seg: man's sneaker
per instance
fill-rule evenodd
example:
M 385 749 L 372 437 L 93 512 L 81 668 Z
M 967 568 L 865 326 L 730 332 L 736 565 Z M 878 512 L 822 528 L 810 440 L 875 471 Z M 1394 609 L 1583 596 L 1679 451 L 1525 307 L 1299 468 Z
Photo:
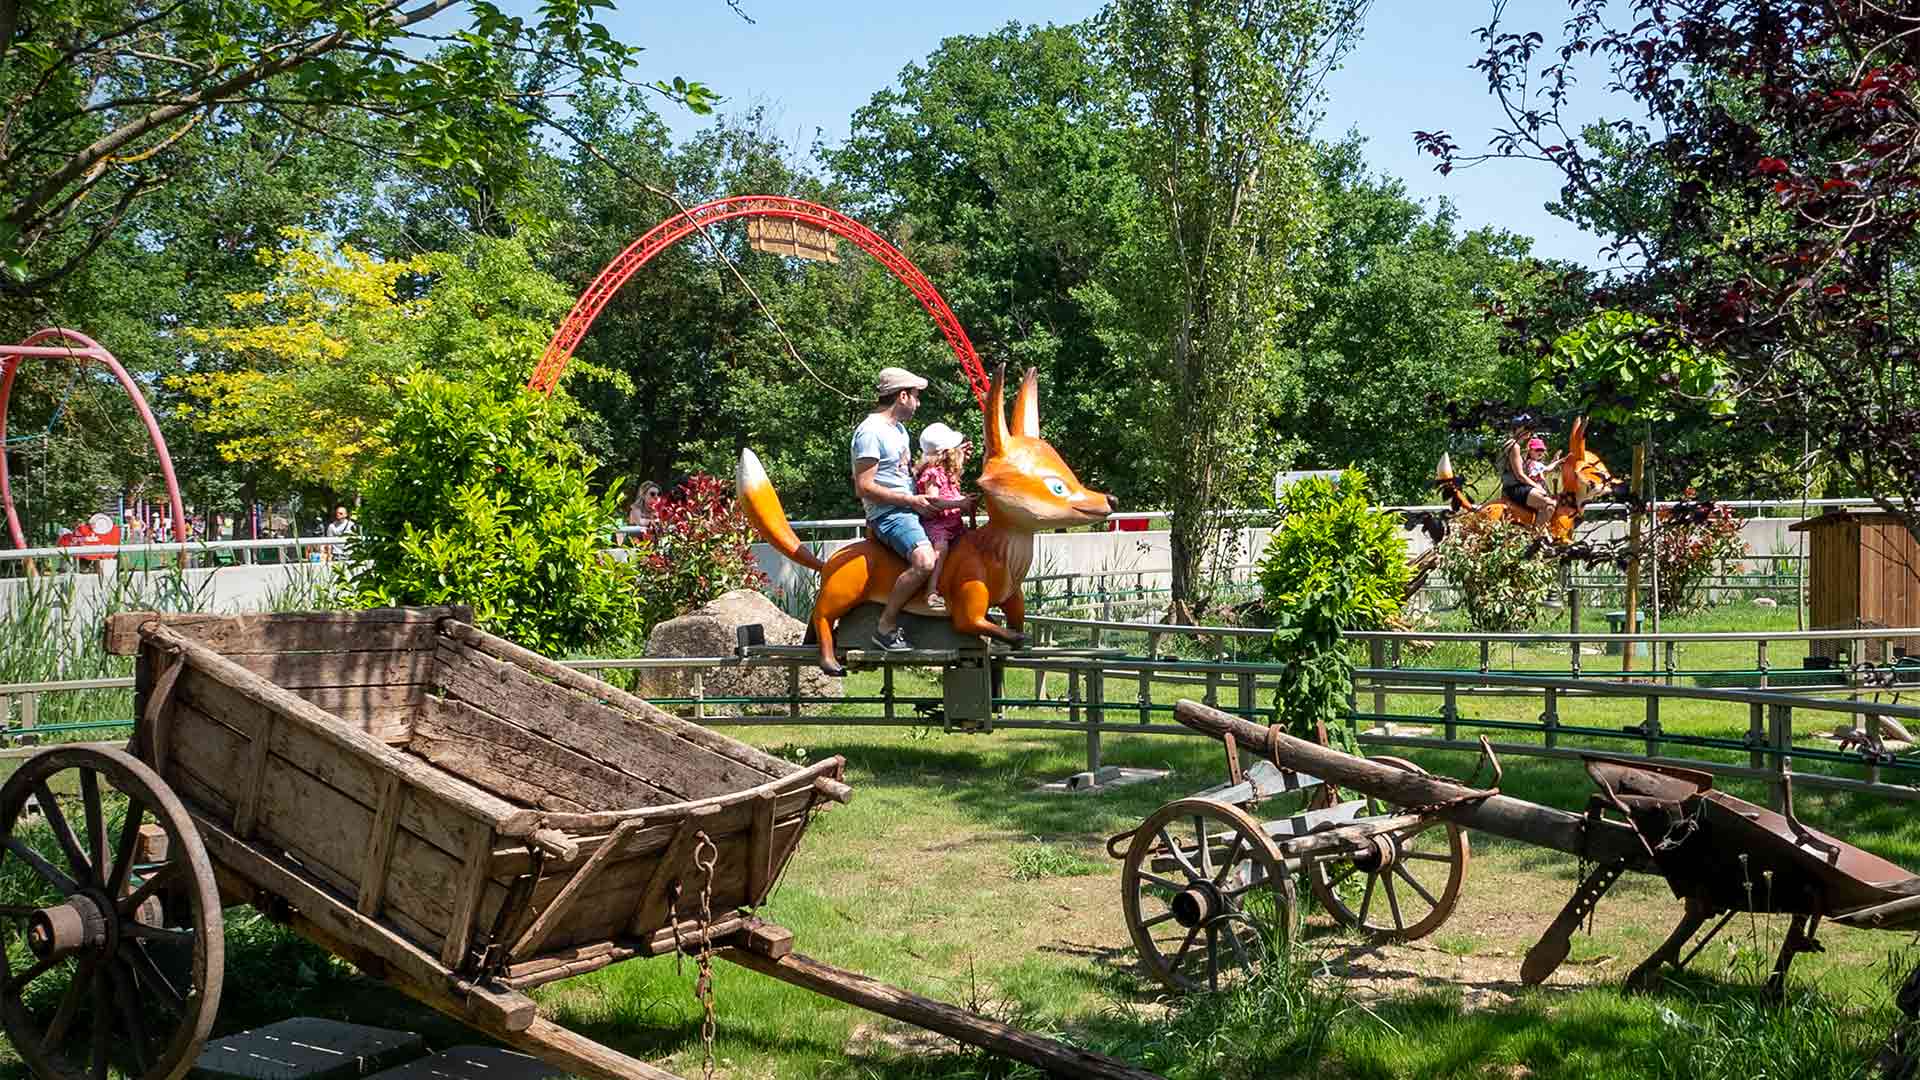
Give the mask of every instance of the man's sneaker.
M 901 628 L 897 627 L 890 631 L 884 631 L 876 630 L 872 638 L 873 644 L 878 648 L 890 652 L 910 651 L 912 647 Z

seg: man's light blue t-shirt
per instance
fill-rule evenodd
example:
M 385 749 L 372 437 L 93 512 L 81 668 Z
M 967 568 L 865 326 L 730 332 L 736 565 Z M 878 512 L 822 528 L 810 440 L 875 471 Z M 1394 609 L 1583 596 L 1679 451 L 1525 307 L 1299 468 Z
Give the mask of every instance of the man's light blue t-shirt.
M 854 466 L 863 458 L 876 459 L 875 481 L 879 486 L 905 494 L 913 494 L 913 487 L 909 466 L 910 439 L 905 426 L 893 420 L 887 412 L 876 412 L 868 415 L 856 428 L 852 436 L 851 455 Z M 862 499 L 866 517 L 871 519 L 884 512 L 899 509 L 891 504 L 877 503 Z

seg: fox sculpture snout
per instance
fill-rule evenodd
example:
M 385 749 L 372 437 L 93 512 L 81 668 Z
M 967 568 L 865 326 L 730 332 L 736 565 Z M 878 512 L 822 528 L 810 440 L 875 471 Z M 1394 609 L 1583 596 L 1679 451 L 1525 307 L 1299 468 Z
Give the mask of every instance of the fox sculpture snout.
M 984 458 L 979 482 L 990 523 L 961 535 L 952 545 L 935 586 L 947 599 L 947 616 L 958 633 L 990 636 L 1016 645 L 1024 640 L 1023 584 L 1032 562 L 1035 534 L 1041 530 L 1092 524 L 1106 520 L 1117 509 L 1111 496 L 1087 489 L 1040 434 L 1036 371 L 1029 369 L 1022 380 L 1009 419 L 1004 408 L 1004 365 L 995 375 L 985 409 Z M 742 451 L 735 478 L 739 506 L 761 538 L 789 559 L 821 573 L 821 585 L 808 624 L 820 650 L 820 666 L 831 674 L 840 673 L 832 631 L 840 618 L 863 603 L 883 603 L 908 563 L 882 543 L 871 538 L 843 547 L 824 563 L 799 542 L 757 456 L 749 448 Z M 1005 614 L 1004 628 L 986 618 L 994 606 Z M 933 615 L 919 598 L 907 610 Z

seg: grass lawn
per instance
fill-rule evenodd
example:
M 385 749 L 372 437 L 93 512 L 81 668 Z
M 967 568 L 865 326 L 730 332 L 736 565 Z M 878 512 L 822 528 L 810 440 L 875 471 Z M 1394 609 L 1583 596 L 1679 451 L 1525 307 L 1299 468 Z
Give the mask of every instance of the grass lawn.
M 1554 979 L 1538 989 L 1518 985 L 1519 961 L 1572 891 L 1579 866 L 1569 856 L 1477 834 L 1463 899 L 1451 920 L 1423 942 L 1381 946 L 1340 931 L 1312 910 L 1297 961 L 1235 994 L 1174 1000 L 1138 971 L 1119 903 L 1119 865 L 1104 854 L 1105 838 L 1130 829 L 1163 803 L 1218 782 L 1225 773 L 1218 743 L 1193 737 L 1107 735 L 1105 763 L 1172 770 L 1168 779 L 1092 795 L 1045 794 L 1038 786 L 1086 767 L 1080 734 L 1004 730 L 981 736 L 868 727 L 734 727 L 730 733 L 796 761 L 844 754 L 855 799 L 817 818 L 764 914 L 794 930 L 802 953 L 1124 1057 L 1172 1077 L 1422 1078 L 1427 1077 L 1858 1077 L 1894 1021 L 1889 984 L 1920 958 L 1910 936 L 1824 928 L 1825 953 L 1800 957 L 1786 1003 L 1768 1004 L 1757 991 L 1788 920 L 1739 916 L 1684 974 L 1648 996 L 1623 997 L 1617 985 L 1678 921 L 1681 907 L 1657 878 L 1628 878 L 1617 885 Z M 721 962 L 716 965 L 719 1075 L 747 1078 L 1031 1076 L 1031 1072 Z M 422 1031 L 435 1048 L 476 1041 L 474 1033 L 401 997 L 242 908 L 228 913 L 228 978 L 216 1035 L 302 1014 Z M 694 964 L 666 959 L 623 963 L 534 993 L 558 1023 L 688 1077 L 701 1070 L 700 1011 L 692 995 Z M 1800 817 L 1908 867 L 1920 867 L 1920 824 L 1908 803 L 1800 788 Z M 1505 761 L 1506 793 L 1577 811 L 1590 787 L 1576 764 L 1514 757 Z M 1668 732 L 1743 734 L 1746 711 L 1702 706 L 1663 713 Z M 1562 723 L 1616 728 L 1642 718 L 1638 703 L 1581 699 L 1561 702 Z M 1538 698 L 1462 700 L 1466 716 L 1537 719 Z M 1473 758 L 1453 751 L 1407 754 L 1435 772 L 1466 776 Z M 1564 665 L 1565 651 L 1521 648 L 1494 666 Z M 1388 712 L 1430 718 L 1438 699 L 1395 694 Z M 930 676 L 902 673 L 901 693 L 938 695 Z M 879 675 L 863 672 L 847 682 L 848 696 L 877 694 Z M 1155 701 L 1200 695 L 1201 687 L 1158 687 Z M 1763 802 L 1763 788 L 1729 782 L 1718 786 Z M 0 1076 L 22 1069 L 0 1053 Z M 1115 710 L 1132 700 L 1108 687 Z M 1032 689 L 1012 679 L 1008 696 Z
M 1375 1077 L 1482 1076 L 1855 1075 L 1890 1023 L 1887 955 L 1908 943 L 1904 936 L 1827 929 L 1827 953 L 1798 960 L 1795 991 L 1785 1011 L 1762 1003 L 1753 989 L 1785 927 L 1785 919 L 1738 918 L 1684 978 L 1654 995 L 1625 999 L 1613 987 L 1677 920 L 1680 908 L 1656 879 L 1632 877 L 1617 886 L 1561 971 L 1542 989 L 1517 985 L 1519 959 L 1573 888 L 1574 859 L 1476 834 L 1472 869 L 1456 916 L 1427 941 L 1382 948 L 1332 930 L 1323 916 L 1309 916 L 1304 955 L 1309 974 L 1284 987 L 1222 1003 L 1173 1003 L 1136 973 L 1118 901 L 1118 866 L 1102 853 L 1104 837 L 1131 827 L 1161 803 L 1217 781 L 1223 769 L 1213 742 L 1141 737 L 1108 739 L 1109 762 L 1174 770 L 1169 779 L 1092 796 L 1045 795 L 1035 785 L 1082 767 L 1082 740 L 1053 732 L 944 735 L 900 731 L 760 728 L 742 734 L 790 758 L 845 754 L 855 801 L 819 817 L 765 914 L 795 930 L 801 951 L 854 970 L 1119 1053 L 1172 1075 Z M 720 1074 L 731 1077 L 903 1077 L 1019 1074 L 937 1039 L 722 963 L 717 972 Z M 229 913 L 229 975 L 220 1033 L 300 1014 L 423 1030 L 437 1047 L 473 1040 L 473 1034 L 414 1005 L 241 909 Z M 536 992 L 561 1023 L 690 1077 L 700 1070 L 699 1014 L 691 993 L 693 966 L 664 959 L 622 964 Z M 1801 815 L 1894 859 L 1920 865 L 1920 827 L 1905 810 L 1862 799 L 1803 797 Z M 1511 761 L 1506 790 L 1573 809 L 1585 801 L 1585 778 L 1566 764 Z M 1425 755 L 1432 768 L 1463 772 L 1461 755 Z M 1769 1054 L 1779 1072 L 1746 1072 L 1754 1054 Z M 1218 1042 L 1221 1025 L 1239 1034 L 1224 1059 Z M 1300 1041 L 1318 1031 L 1321 1039 L 1302 1057 Z

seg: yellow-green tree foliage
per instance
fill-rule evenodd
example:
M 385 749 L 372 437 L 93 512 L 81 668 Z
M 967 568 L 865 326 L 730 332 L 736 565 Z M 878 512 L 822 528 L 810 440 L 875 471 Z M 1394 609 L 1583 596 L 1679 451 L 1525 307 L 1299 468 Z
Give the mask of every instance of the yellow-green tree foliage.
M 561 284 L 538 270 L 518 241 L 478 238 L 465 250 L 389 261 L 307 230 L 286 230 L 282 247 L 262 250 L 258 257 L 276 273 L 267 290 L 229 295 L 241 326 L 187 329 L 187 339 L 206 348 L 189 373 L 173 382 L 189 399 L 179 412 L 213 437 L 226 460 L 253 464 L 302 482 L 353 490 L 386 449 L 376 432 L 393 413 L 397 389 L 406 375 L 427 367 L 455 380 L 482 370 L 529 369 L 572 298 Z

